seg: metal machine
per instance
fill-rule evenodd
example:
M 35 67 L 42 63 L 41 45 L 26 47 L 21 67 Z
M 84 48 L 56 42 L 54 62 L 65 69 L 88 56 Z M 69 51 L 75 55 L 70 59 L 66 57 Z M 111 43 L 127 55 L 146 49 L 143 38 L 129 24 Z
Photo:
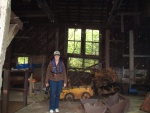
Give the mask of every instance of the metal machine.
M 60 99 L 63 99 L 71 101 L 77 99 L 87 99 L 91 98 L 91 95 L 92 97 L 94 93 L 91 87 L 92 86 L 78 86 L 80 87 L 75 86 L 74 87 L 70 87 L 64 88 L 63 89 L 60 95 Z

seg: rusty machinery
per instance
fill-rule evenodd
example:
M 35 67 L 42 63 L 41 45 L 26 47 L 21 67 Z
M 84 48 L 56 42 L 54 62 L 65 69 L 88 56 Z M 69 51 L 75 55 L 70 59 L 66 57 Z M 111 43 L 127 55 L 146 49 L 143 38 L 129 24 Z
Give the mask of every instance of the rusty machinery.
M 94 85 L 95 88 L 96 86 L 96 90 L 97 92 L 100 96 L 102 95 L 111 94 L 117 92 L 121 91 L 120 90 L 120 88 L 115 84 L 118 82 L 118 78 L 116 73 L 115 70 L 111 69 L 113 68 L 110 68 L 106 69 L 99 69 L 101 70 L 95 69 L 91 69 L 91 73 L 95 74 L 94 75 L 93 81 Z
M 140 110 L 142 110 L 149 113 L 150 111 L 150 93 L 149 91 L 145 98 L 141 106 L 140 105 Z
M 74 87 L 70 87 L 64 88 L 63 89 L 60 95 L 60 99 L 64 99 L 68 101 L 71 101 L 77 99 L 82 99 L 80 98 L 84 99 L 88 99 L 92 97 L 90 96 L 93 96 L 93 91 L 91 87 L 92 86 L 78 86 L 80 87 L 75 86 Z
M 84 109 L 86 113 L 127 113 L 129 109 L 130 103 L 130 99 L 123 96 L 123 95 L 116 93 L 115 95 L 108 97 L 110 98 L 101 99 L 103 100 L 95 99 L 80 99 L 81 103 L 82 104 Z
M 108 68 L 108 69 L 95 70 L 91 69 L 91 72 L 88 76 L 88 73 L 79 73 L 81 72 L 75 73 L 76 75 L 74 76 L 74 73 L 68 80 L 68 87 L 63 89 L 61 94 L 60 97 L 61 99 L 70 100 L 85 98 L 89 98 L 95 94 L 96 92 L 93 92 L 94 88 L 95 87 L 96 87 L 97 93 L 100 95 L 102 95 L 111 94 L 119 91 L 120 89 L 119 87 L 114 84 L 117 83 L 118 78 L 115 72 L 112 68 Z M 75 81 L 77 86 L 72 86 L 72 83 L 73 85 Z M 92 81 L 95 85 L 93 87 L 91 84 Z M 94 77 L 91 77 L 92 74 L 94 74 Z M 76 80 L 76 81 L 73 80 L 77 79 Z M 76 77 L 78 78 L 73 78 Z

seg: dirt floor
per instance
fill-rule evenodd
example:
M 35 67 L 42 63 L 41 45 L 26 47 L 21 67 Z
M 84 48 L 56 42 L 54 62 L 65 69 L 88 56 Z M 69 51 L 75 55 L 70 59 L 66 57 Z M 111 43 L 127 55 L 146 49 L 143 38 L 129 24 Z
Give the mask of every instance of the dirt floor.
M 8 113 L 49 113 L 49 101 L 48 96 L 44 94 L 30 95 L 28 97 L 28 106 L 24 107 L 23 104 L 22 99 L 23 101 L 23 93 L 21 92 L 11 92 L 9 98 L 9 104 Z M 61 100 L 60 103 L 60 113 L 85 113 L 85 112 L 81 103 L 79 100 L 73 101 L 72 102 L 68 101 Z M 139 110 L 139 109 L 141 105 L 144 100 L 145 96 L 130 95 L 126 95 L 126 97 L 130 98 L 131 103 L 129 112 L 127 113 L 146 113 L 146 112 Z M 92 97 L 95 98 L 100 98 L 98 97 Z
M 17 112 L 15 113 L 49 113 L 49 100 L 42 100 L 44 101 L 34 103 L 29 105 L 25 108 L 20 110 Z M 60 113 L 84 113 L 84 109 L 82 107 L 80 102 L 78 101 L 71 102 L 65 101 L 60 101 Z
M 8 105 L 9 103 L 8 113 L 14 113 L 23 108 L 24 108 L 23 102 L 15 101 L 9 101 Z M 1 108 L 0 109 L 0 113 L 1 113 Z M 0 105 L 1 106 L 1 103 Z

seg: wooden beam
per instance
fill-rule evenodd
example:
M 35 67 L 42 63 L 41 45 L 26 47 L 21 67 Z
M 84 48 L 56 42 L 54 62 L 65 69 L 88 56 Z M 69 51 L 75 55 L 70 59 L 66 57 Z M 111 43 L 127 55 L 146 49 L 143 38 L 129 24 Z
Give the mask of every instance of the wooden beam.
M 32 11 L 28 12 L 24 11 L 18 12 L 17 10 L 17 15 L 18 13 L 19 17 L 23 17 L 28 18 L 26 17 L 30 18 L 34 17 L 34 18 L 38 17 L 36 18 L 43 17 L 47 17 L 47 15 L 41 11 Z
M 8 37 L 6 43 L 5 41 L 6 48 L 7 48 L 12 40 L 19 30 L 20 29 L 17 24 L 10 24 Z
M 115 0 L 111 11 L 110 14 L 109 18 L 108 19 L 107 26 L 111 25 L 111 24 L 115 18 L 116 14 L 117 16 L 117 11 L 120 7 L 122 3 L 123 0 Z
M 45 0 L 37 0 L 38 4 L 38 5 L 44 12 L 44 14 L 45 12 L 52 23 L 53 23 L 57 21 L 54 15 L 54 14 Z
M 140 15 L 142 13 L 138 12 L 118 12 L 117 15 L 129 15 L 127 16 L 132 15 L 130 16 L 134 15 L 132 16 L 136 15 Z
M 20 28 L 18 29 L 23 29 L 23 24 L 21 20 L 20 21 L 19 17 L 17 17 L 12 11 L 11 14 L 11 18 L 10 23 L 13 24 L 18 24 L 16 25 Z
M 6 50 L 6 46 L 5 45 L 6 39 L 8 35 L 9 28 L 10 18 L 11 9 L 10 8 L 11 6 L 10 5 L 11 1 L 9 0 L 0 0 L 0 72 L 1 74 L 2 72 L 2 68 L 4 63 Z M 0 87 L 2 86 L 2 76 L 0 73 Z M 1 91 L 0 93 L 1 95 Z

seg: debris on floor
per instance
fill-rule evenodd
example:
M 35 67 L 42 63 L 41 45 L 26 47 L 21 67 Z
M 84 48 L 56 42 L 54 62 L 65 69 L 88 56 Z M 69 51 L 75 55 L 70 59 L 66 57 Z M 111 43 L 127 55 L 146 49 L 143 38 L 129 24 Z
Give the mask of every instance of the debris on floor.
M 84 107 L 86 113 L 93 113 L 91 112 L 98 113 L 107 113 L 105 112 L 109 113 L 107 112 L 114 113 L 127 113 L 127 110 L 128 112 L 130 106 L 130 102 L 129 98 L 127 98 L 120 94 L 116 93 L 115 95 L 111 96 L 108 98 L 100 101 L 97 99 L 93 105 L 92 102 L 93 104 L 93 100 L 89 99 L 88 100 L 84 99 L 80 99 L 80 100 Z M 86 100 L 86 104 L 85 102 Z M 99 112 L 100 111 L 102 112 Z
M 140 110 L 147 111 L 145 112 L 150 112 L 150 91 L 146 96 L 141 106 L 140 105 Z

